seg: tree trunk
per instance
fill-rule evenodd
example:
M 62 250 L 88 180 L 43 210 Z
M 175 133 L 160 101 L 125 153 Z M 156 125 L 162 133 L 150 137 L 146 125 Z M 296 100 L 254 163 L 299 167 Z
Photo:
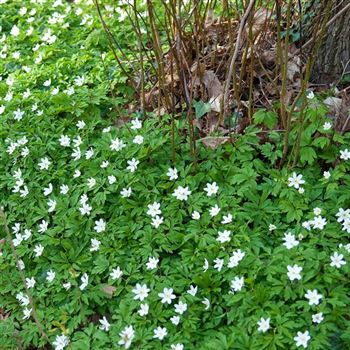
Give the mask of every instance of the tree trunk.
M 350 74 L 350 7 L 345 12 L 338 17 L 327 29 L 323 42 L 319 50 L 312 70 L 311 81 L 317 83 L 337 83 L 346 74 Z M 333 0 L 333 8 L 331 12 L 330 19 L 332 18 L 349 4 L 349 0 Z

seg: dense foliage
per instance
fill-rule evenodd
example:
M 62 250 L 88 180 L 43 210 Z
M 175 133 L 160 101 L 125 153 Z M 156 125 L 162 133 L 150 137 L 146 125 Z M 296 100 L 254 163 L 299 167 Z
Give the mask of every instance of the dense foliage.
M 71 4 L 59 1 L 30 0 L 25 8 L 22 2 L 1 1 L 0 120 L 0 201 L 7 218 L 18 261 L 16 261 L 5 230 L 1 228 L 0 285 L 1 296 L 0 349 L 42 348 L 49 343 L 39 331 L 34 314 L 55 349 L 234 349 L 289 349 L 297 347 L 313 349 L 344 349 L 350 347 L 349 291 L 350 217 L 350 135 L 332 131 L 332 122 L 323 103 L 310 93 L 301 142 L 299 169 L 278 169 L 277 164 L 282 155 L 282 133 L 275 129 L 276 114 L 261 109 L 255 115 L 253 125 L 216 150 L 207 149 L 198 141 L 196 159 L 191 154 L 184 121 L 175 121 L 175 162 L 172 162 L 171 123 L 169 118 L 138 115 L 116 121 L 118 114 L 115 109 L 131 91 L 123 84 L 126 78 L 115 66 L 113 55 L 103 53 L 107 49 L 104 34 L 91 28 L 99 22 L 89 2 Z M 290 133 L 291 146 L 297 137 L 297 128 Z M 120 21 L 125 20 L 122 9 L 118 7 Z M 114 96 L 107 95 L 111 87 L 117 92 Z M 26 289 L 19 273 L 24 273 Z

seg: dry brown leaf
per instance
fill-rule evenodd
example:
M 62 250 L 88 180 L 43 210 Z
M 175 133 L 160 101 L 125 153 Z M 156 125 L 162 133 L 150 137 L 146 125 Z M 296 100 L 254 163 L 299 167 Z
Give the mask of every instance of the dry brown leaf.
M 102 291 L 110 298 L 114 297 L 113 296 L 113 294 L 116 290 L 116 287 L 109 285 L 103 285 L 101 288 Z
M 200 141 L 207 147 L 212 148 L 210 149 L 215 149 L 219 146 L 227 142 L 228 139 L 229 141 L 229 137 L 208 137 L 198 140 Z
M 215 73 L 211 70 L 206 70 L 208 71 L 205 71 L 201 79 L 207 90 L 209 97 L 209 98 L 216 97 L 223 93 L 223 87 Z

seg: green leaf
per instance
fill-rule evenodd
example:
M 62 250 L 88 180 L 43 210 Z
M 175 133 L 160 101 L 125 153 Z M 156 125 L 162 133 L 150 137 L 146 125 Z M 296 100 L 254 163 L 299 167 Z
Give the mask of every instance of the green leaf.
M 312 147 L 302 147 L 300 150 L 300 160 L 302 164 L 309 163 L 307 164 L 312 164 L 317 157 L 317 155 L 315 151 Z
M 195 115 L 197 119 L 201 118 L 203 116 L 207 113 L 211 111 L 211 107 L 210 103 L 205 103 L 202 101 L 194 101 L 193 103 L 195 110 Z
M 254 113 L 253 117 L 254 123 L 258 125 L 261 124 L 265 125 L 267 128 L 272 129 L 277 125 L 278 121 L 278 117 L 276 113 L 272 111 L 268 111 L 265 109 L 259 109 L 258 111 Z

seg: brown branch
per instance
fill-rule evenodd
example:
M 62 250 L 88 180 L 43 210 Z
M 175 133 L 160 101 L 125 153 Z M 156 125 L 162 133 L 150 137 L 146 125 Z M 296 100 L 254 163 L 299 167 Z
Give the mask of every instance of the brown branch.
M 230 62 L 229 69 L 226 79 L 224 87 L 224 91 L 223 96 L 221 102 L 221 109 L 220 118 L 221 120 L 224 114 L 224 109 L 226 109 L 227 101 L 228 99 L 229 89 L 233 72 L 235 65 L 235 61 L 236 61 L 241 44 L 243 30 L 249 15 L 255 3 L 255 0 L 250 0 L 250 1 L 246 10 L 241 20 L 234 49 Z

